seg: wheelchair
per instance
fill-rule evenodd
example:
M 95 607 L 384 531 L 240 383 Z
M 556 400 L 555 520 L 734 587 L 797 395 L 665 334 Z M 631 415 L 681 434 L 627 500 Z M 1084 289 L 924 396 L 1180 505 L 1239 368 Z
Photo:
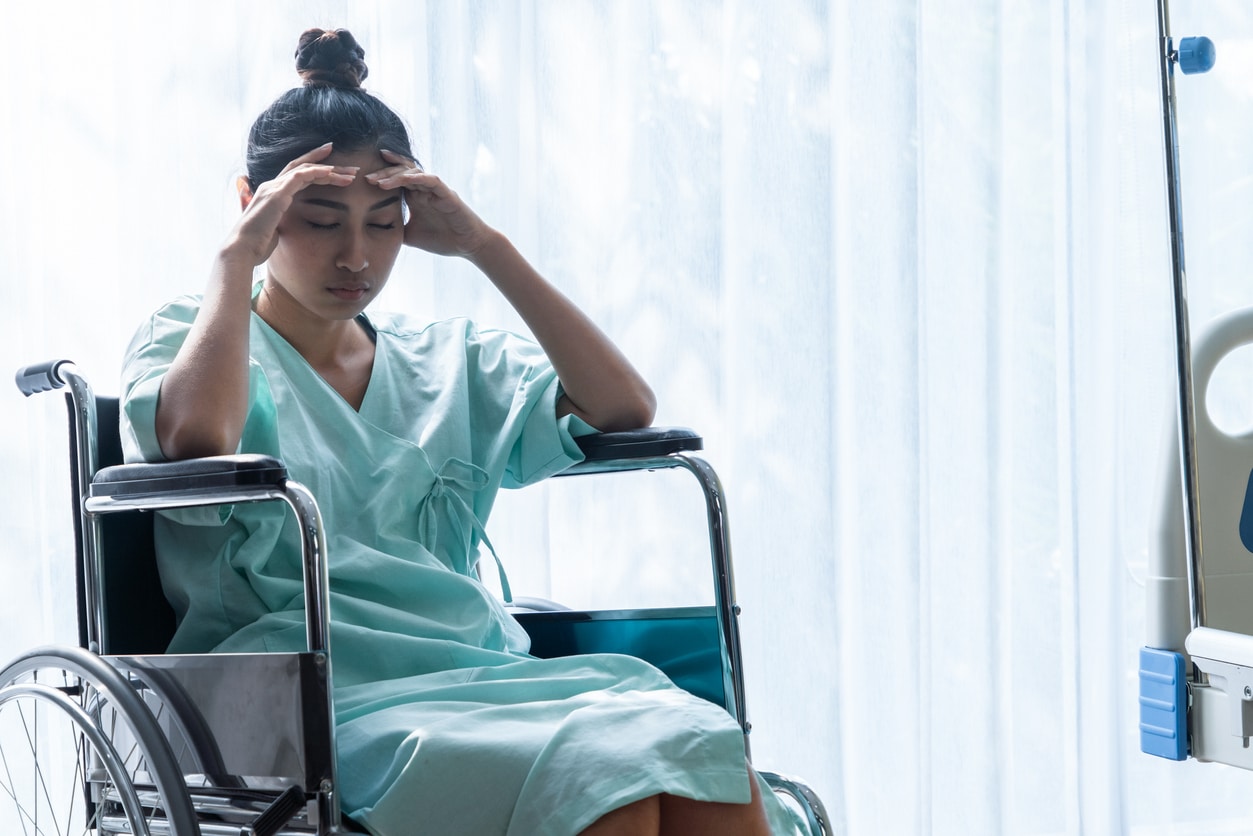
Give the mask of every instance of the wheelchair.
M 24 395 L 64 388 L 69 416 L 79 647 L 38 647 L 0 669 L 0 810 L 0 827 L 5 833 L 300 836 L 354 832 L 352 822 L 341 819 L 336 783 L 326 539 L 316 500 L 305 487 L 290 479 L 282 462 L 266 456 L 240 455 L 153 464 L 121 464 L 117 398 L 97 396 L 68 360 L 23 367 L 16 378 Z M 694 474 L 704 494 L 716 598 L 712 606 L 635 610 L 572 611 L 539 599 L 519 599 L 515 616 L 532 637 L 532 654 L 543 657 L 590 652 L 620 652 L 645 658 L 691 692 L 723 706 L 742 727 L 748 749 L 747 715 L 724 492 L 715 471 L 695 453 L 704 447 L 700 436 L 681 428 L 592 435 L 578 441 L 587 458 L 561 476 L 682 468 Z M 165 655 L 175 624 L 173 611 L 163 595 L 152 546 L 152 510 L 266 501 L 285 501 L 301 525 L 308 650 L 297 653 Z M 761 771 L 768 785 L 798 812 L 814 836 L 833 832 L 820 798 L 800 780 Z

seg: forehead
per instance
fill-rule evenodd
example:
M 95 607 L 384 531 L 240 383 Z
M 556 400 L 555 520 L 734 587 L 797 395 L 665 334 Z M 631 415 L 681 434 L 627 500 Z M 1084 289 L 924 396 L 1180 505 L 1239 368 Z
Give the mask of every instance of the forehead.
M 350 209 L 367 210 L 382 201 L 395 197 L 397 204 L 402 194 L 396 190 L 384 190 L 366 181 L 364 176 L 389 165 L 376 150 L 333 152 L 320 164 L 359 167 L 358 175 L 349 186 L 339 186 L 314 184 L 303 189 L 297 199 L 297 203 L 313 201 L 330 201 L 343 204 Z
M 368 173 L 388 165 L 377 150 L 371 149 L 344 151 L 335 150 L 322 162 L 325 164 L 347 166 L 358 166 L 362 169 L 362 173 Z

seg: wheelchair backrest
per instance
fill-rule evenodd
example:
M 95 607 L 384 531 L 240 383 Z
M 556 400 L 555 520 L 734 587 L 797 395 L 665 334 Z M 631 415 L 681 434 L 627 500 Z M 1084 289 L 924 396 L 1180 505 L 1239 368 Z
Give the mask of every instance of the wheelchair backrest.
M 105 557 L 103 571 L 104 621 L 109 645 L 99 650 L 110 655 L 163 653 L 174 633 L 175 615 L 163 592 L 155 558 L 151 513 L 133 512 L 104 515 L 100 519 L 102 550 Z M 119 403 L 116 397 L 96 396 L 99 467 L 121 464 L 123 460 L 119 428 Z M 71 467 L 76 546 L 79 557 L 76 573 L 80 646 L 87 646 L 86 584 L 84 580 L 82 490 L 75 467 Z M 77 435 L 73 401 L 67 396 L 70 419 L 70 460 L 75 462 L 80 441 Z

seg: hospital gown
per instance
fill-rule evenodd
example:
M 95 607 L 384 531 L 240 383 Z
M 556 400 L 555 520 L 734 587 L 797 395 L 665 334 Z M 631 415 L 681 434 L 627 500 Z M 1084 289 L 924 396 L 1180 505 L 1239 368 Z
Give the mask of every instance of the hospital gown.
M 250 405 L 239 450 L 281 457 L 293 478 L 311 488 L 325 517 L 330 562 L 332 667 L 343 810 L 376 834 L 575 834 L 615 807 L 661 792 L 722 802 L 748 802 L 750 795 L 741 731 L 723 710 L 677 689 L 654 668 L 631 657 L 607 655 L 541 661 L 527 655 L 528 637 L 476 577 L 475 561 L 496 490 L 541 480 L 582 458 L 572 437 L 591 430 L 574 416 L 555 417 L 560 388 L 551 365 L 536 345 L 506 332 L 479 330 L 463 318 L 417 327 L 402 317 L 383 315 L 362 322 L 377 342 L 373 372 L 359 412 L 342 399 L 280 335 L 254 314 L 250 325 Z M 167 594 L 180 619 L 170 652 L 305 650 L 300 552 L 294 518 L 278 502 L 167 512 L 156 519 L 160 569 Z M 136 334 L 124 366 L 122 436 L 128 461 L 162 459 L 153 424 L 160 383 L 196 316 L 198 299 L 187 296 L 160 309 Z M 788 814 L 767 789 L 764 793 L 778 832 L 791 832 Z

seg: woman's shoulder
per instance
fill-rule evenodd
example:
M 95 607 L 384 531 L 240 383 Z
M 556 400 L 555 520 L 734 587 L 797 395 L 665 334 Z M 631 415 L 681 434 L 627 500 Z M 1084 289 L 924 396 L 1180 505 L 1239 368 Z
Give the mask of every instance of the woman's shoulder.
M 161 305 L 152 312 L 148 318 L 149 322 L 159 322 L 163 321 L 188 325 L 192 323 L 199 312 L 202 302 L 202 295 L 187 294 L 176 297 Z
M 141 321 L 133 334 L 128 354 L 133 354 L 147 344 L 161 344 L 179 340 L 191 327 L 200 309 L 202 296 L 185 295 L 170 300 L 153 311 Z

